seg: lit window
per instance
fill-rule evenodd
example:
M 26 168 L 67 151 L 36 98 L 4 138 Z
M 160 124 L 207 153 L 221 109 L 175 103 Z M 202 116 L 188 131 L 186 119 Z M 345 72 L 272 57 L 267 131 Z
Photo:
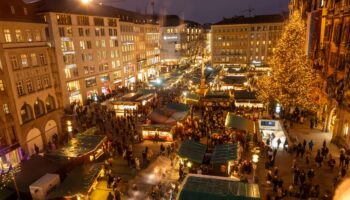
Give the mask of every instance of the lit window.
M 41 34 L 40 30 L 34 30 L 33 33 L 34 33 L 34 37 L 35 41 L 41 41 L 42 40 L 41 35 Z
M 37 66 L 38 64 L 37 55 L 36 54 L 32 54 L 30 55 L 31 59 L 31 62 L 32 66 Z
M 26 30 L 26 35 L 27 41 L 32 42 L 33 40 L 33 38 L 31 30 Z
M 12 42 L 12 40 L 11 33 L 9 29 L 4 29 L 3 33 L 4 31 L 5 42 Z
M 21 56 L 21 61 L 22 67 L 28 67 L 29 66 L 28 63 L 28 58 L 26 54 L 21 54 L 20 58 Z
M 15 37 L 17 42 L 22 42 L 23 40 L 22 31 L 20 29 L 16 29 L 15 32 Z
M 4 85 L 3 80 L 0 80 L 0 91 L 4 91 L 5 87 L 4 89 Z
M 12 68 L 15 69 L 19 69 L 18 60 L 17 62 L 17 57 L 15 55 L 11 55 L 13 56 L 10 56 L 10 60 Z
M 28 11 L 27 8 L 23 8 L 24 14 L 24 15 L 28 15 Z
M 11 14 L 15 14 L 15 10 L 14 6 L 10 6 L 11 12 Z
M 0 61 L 0 70 L 3 70 L 3 68 L 1 60 Z
M 3 109 L 4 113 L 9 114 L 10 113 L 8 104 L 3 104 Z
M 25 93 L 22 83 L 23 82 L 17 82 L 16 85 L 18 96 L 23 96 Z
M 344 126 L 343 131 L 344 136 L 348 136 L 349 132 L 349 125 L 347 122 Z

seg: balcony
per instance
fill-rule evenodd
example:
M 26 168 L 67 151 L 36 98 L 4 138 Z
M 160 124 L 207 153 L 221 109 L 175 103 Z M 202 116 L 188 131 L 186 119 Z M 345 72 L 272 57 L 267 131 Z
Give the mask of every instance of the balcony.
M 44 42 L 18 42 L 4 43 L 0 44 L 4 49 L 11 48 L 20 48 L 37 47 L 48 47 L 47 42 L 43 41 Z

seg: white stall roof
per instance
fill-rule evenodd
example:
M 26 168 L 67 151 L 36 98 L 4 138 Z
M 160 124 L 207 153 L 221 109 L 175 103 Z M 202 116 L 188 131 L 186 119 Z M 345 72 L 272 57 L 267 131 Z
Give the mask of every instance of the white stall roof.
M 45 186 L 54 180 L 59 179 L 59 175 L 57 174 L 52 174 L 48 173 L 46 174 L 36 181 L 29 186 L 32 187 L 39 187 L 41 188 Z

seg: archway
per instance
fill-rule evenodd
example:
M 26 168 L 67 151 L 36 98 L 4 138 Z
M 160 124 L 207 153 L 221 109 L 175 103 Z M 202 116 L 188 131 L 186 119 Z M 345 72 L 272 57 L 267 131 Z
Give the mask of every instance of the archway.
M 20 112 L 22 121 L 22 123 L 25 123 L 33 119 L 34 118 L 33 115 L 33 111 L 30 105 L 29 105 L 25 103 L 21 108 Z
M 46 103 L 46 108 L 47 112 L 50 112 L 56 109 L 56 106 L 54 96 L 53 98 L 50 94 L 46 99 L 45 101 Z
M 45 114 L 45 107 L 43 101 L 39 99 L 37 99 L 34 104 L 34 109 L 35 117 L 37 118 Z
M 30 156 L 36 153 L 35 150 L 35 144 L 39 149 L 39 151 L 42 151 L 43 149 L 43 142 L 40 130 L 36 128 L 34 128 L 30 130 L 27 135 L 26 140 L 28 151 L 28 152 Z
M 54 134 L 58 134 L 58 129 L 57 124 L 54 120 L 50 120 L 46 123 L 45 128 L 45 133 L 46 141 L 47 143 L 51 141 L 51 143 L 54 135 Z

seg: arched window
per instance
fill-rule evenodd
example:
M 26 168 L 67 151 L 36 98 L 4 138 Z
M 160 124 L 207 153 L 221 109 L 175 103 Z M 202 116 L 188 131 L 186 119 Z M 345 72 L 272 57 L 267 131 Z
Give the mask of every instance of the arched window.
M 21 113 L 22 122 L 25 123 L 33 119 L 33 112 L 31 106 L 25 103 L 21 108 L 20 115 Z
M 55 105 L 55 101 L 54 96 L 53 98 L 50 94 L 46 99 L 45 101 L 47 113 L 48 112 L 55 110 L 56 106 Z
M 45 114 L 45 109 L 43 101 L 42 101 L 39 99 L 38 98 L 34 104 L 34 110 L 35 116 L 36 118 L 41 116 Z

